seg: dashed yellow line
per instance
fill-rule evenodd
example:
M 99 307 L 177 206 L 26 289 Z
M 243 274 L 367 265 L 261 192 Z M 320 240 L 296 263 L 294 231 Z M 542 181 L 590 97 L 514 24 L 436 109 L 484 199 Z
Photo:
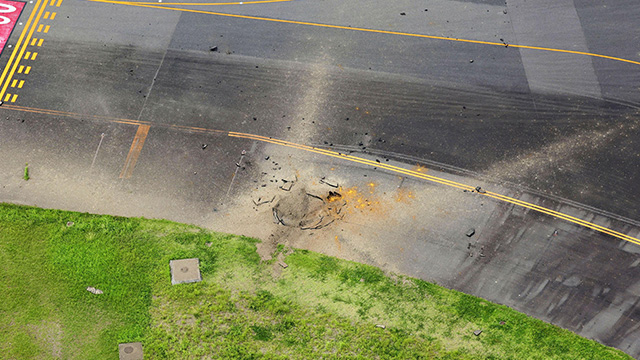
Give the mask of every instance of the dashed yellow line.
M 50 14 L 50 13 L 48 10 L 46 13 L 45 11 L 44 18 L 44 19 L 48 19 Z
M 60 7 L 62 3 L 63 0 L 59 0 L 56 5 L 56 7 Z
M 37 52 L 33 52 L 32 57 L 31 55 L 31 60 L 35 60 L 38 54 Z
M 16 86 L 18 82 L 18 80 L 16 79 L 14 79 L 11 85 L 11 87 L 16 87 Z
M 18 68 L 18 73 L 22 74 L 21 73 L 23 72 L 24 66 L 25 65 L 20 65 L 19 70 Z
M 33 38 L 30 45 L 33 46 L 36 44 L 37 40 L 37 38 Z
M 16 46 L 3 70 L 2 74 L 0 77 L 0 85 L 3 87 L 0 90 L 0 98 L 3 97 L 7 89 L 9 83 L 23 55 L 24 51 L 33 31 L 33 27 L 37 24 L 44 8 L 46 4 L 46 0 L 37 0 L 35 5 L 24 27 L 16 44 Z
M 11 96 L 12 95 L 8 93 L 7 95 L 6 93 L 6 96 L 3 101 L 6 102 L 8 102 L 10 100 Z
M 27 51 L 25 54 L 24 59 L 27 60 L 30 58 L 31 52 Z
M 14 94 L 11 100 L 12 103 L 15 102 L 18 96 L 18 94 Z
M 28 75 L 31 69 L 31 66 L 26 66 L 26 68 L 24 74 L 27 75 Z
M 56 12 L 53 12 L 51 15 L 50 20 L 54 20 L 56 16 Z
M 38 27 L 37 32 L 42 32 L 44 25 L 42 24 L 41 23 Z
M 18 88 L 22 88 L 24 84 L 25 81 L 24 80 L 20 80 L 19 85 L 18 83 Z
M 171 7 L 167 6 L 153 5 L 146 3 L 142 3 L 108 0 L 89 0 L 87 1 L 106 3 L 153 8 L 185 12 L 208 14 L 212 15 L 253 20 L 310 26 L 355 31 L 384 34 L 414 37 L 467 43 L 516 48 L 528 49 L 571 54 L 602 58 L 617 61 L 640 65 L 640 61 L 636 61 L 622 58 L 599 54 L 577 51 L 552 48 L 533 46 L 501 43 L 477 40 L 455 38 L 402 32 L 355 27 L 318 23 L 280 19 L 236 14 L 214 12 L 210 11 Z
M 48 32 L 50 28 L 50 25 L 46 25 L 43 32 L 45 33 L 49 33 Z M 42 38 L 40 42 L 41 44 L 42 40 Z M 38 46 L 40 46 L 39 44 Z
M 39 39 L 37 46 L 40 47 L 42 46 L 44 39 Z M 49 31 L 48 30 L 49 26 L 47 26 L 45 33 Z

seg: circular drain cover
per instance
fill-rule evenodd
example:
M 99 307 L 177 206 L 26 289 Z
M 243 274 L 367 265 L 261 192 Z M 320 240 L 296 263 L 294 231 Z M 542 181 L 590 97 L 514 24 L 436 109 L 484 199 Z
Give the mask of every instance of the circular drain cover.
M 134 350 L 135 349 L 131 346 L 127 346 L 126 348 L 125 346 L 124 352 L 128 354 L 132 353 Z
M 185 273 L 189 271 L 188 267 L 184 266 L 186 267 L 182 267 L 180 270 L 184 273 Z

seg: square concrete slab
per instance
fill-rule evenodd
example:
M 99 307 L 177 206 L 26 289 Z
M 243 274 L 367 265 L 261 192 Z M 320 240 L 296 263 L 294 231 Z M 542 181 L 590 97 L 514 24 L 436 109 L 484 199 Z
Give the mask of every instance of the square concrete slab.
M 143 360 L 143 353 L 142 344 L 139 342 L 132 343 L 119 344 L 119 360 Z
M 184 283 L 198 282 L 201 281 L 201 276 L 199 268 L 199 258 L 194 258 L 190 259 L 170 260 L 171 278 L 172 285 Z

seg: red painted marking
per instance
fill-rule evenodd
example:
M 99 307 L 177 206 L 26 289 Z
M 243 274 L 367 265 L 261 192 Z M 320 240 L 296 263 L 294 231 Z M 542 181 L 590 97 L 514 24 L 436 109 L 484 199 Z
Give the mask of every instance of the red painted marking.
M 23 2 L 7 0 L 0 0 L 0 54 L 1 54 L 13 30 L 24 7 L 25 3 Z

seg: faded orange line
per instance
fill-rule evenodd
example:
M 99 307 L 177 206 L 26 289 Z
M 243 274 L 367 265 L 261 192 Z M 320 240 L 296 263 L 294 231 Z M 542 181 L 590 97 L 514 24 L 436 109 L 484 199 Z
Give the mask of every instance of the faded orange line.
M 225 134 L 231 137 L 242 138 L 260 141 L 341 159 L 383 169 L 464 190 L 473 190 L 473 186 L 460 183 L 454 181 L 391 165 L 376 162 L 371 160 L 333 151 L 258 135 L 188 126 L 160 124 L 153 124 L 157 126 L 195 132 L 203 132 L 215 134 Z M 482 195 L 504 202 L 529 209 L 606 234 L 625 241 L 640 245 L 640 240 L 609 228 L 593 223 L 550 209 L 493 192 L 488 191 Z M 87 115 L 75 113 L 10 105 L 6 104 L 2 108 L 4 109 L 78 118 L 84 118 L 88 117 L 116 123 L 130 124 L 139 126 L 127 159 L 129 163 L 132 159 L 131 155 L 135 153 L 134 166 L 151 124 L 141 121 L 109 117 L 97 115 Z M 144 126 L 144 138 L 138 135 Z M 121 178 L 127 166 L 126 163 Z
M 126 159 L 125 164 L 120 174 L 119 178 L 131 178 L 133 171 L 138 159 L 147 136 L 149 131 L 150 127 L 149 125 L 139 125 L 131 146 L 130 150 Z

